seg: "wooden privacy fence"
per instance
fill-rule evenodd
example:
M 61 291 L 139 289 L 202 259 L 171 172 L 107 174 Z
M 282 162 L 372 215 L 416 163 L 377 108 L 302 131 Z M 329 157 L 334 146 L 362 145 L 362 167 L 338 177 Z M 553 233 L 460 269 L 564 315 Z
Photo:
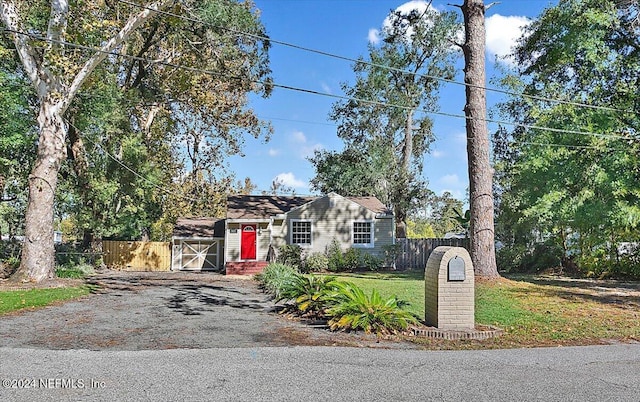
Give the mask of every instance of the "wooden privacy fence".
M 424 269 L 431 253 L 437 246 L 448 246 L 461 247 L 469 249 L 469 239 L 460 239 L 454 238 L 448 239 L 440 238 L 418 239 L 408 239 L 397 239 L 396 243 L 399 247 L 399 251 L 396 260 L 396 269 Z
M 104 262 L 109 268 L 127 271 L 169 271 L 171 264 L 171 248 L 169 242 L 151 242 L 129 241 L 103 241 Z

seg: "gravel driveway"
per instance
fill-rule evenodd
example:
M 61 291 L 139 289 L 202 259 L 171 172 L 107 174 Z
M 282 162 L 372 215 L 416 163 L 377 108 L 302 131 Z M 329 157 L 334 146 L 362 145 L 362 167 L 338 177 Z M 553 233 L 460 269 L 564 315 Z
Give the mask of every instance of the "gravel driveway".
M 297 345 L 411 347 L 409 343 L 380 342 L 375 337 L 362 334 L 330 333 L 325 329 L 306 325 L 277 314 L 275 306 L 268 296 L 261 292 L 254 281 L 245 277 L 231 277 L 207 273 L 167 273 L 115 272 L 111 271 L 92 278 L 91 282 L 100 285 L 99 291 L 82 299 L 32 311 L 24 311 L 0 317 L 0 347 L 20 347 L 54 349 L 131 350 L 190 348 L 284 346 Z

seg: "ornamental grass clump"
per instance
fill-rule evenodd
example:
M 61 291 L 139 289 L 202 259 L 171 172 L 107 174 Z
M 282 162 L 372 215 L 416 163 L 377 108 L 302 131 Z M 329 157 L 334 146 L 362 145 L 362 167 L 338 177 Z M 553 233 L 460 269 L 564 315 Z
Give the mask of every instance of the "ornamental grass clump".
M 291 288 L 295 287 L 296 281 L 302 276 L 294 267 L 279 263 L 273 263 L 265 267 L 263 271 L 255 276 L 263 289 L 268 293 L 272 294 L 277 301 L 289 299 L 292 292 Z
M 373 289 L 370 296 L 364 293 L 362 289 L 350 282 L 341 282 L 329 299 L 330 306 L 325 312 L 326 316 L 330 318 L 329 325 L 332 330 L 362 330 L 368 333 L 384 334 L 395 333 L 406 330 L 409 325 L 418 323 L 417 317 L 402 308 L 403 303 L 395 297 L 385 298 L 381 297 L 377 290 Z

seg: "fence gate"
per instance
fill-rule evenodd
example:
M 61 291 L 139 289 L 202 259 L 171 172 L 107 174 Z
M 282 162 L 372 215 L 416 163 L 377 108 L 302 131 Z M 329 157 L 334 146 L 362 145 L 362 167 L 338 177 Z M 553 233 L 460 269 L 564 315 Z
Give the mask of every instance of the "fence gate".
M 462 247 L 469 250 L 469 239 L 460 239 L 456 238 L 446 239 L 442 238 L 414 239 L 401 238 L 396 241 L 400 249 L 396 261 L 396 269 L 424 269 L 431 253 L 437 246 L 447 246 Z
M 104 262 L 109 268 L 114 269 L 128 271 L 169 271 L 171 263 L 171 248 L 169 242 L 151 242 L 129 241 L 103 241 Z

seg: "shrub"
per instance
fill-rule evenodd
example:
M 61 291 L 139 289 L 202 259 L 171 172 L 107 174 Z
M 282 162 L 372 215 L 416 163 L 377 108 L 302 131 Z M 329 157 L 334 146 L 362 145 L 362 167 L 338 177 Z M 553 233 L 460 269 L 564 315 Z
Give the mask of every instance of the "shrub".
M 327 269 L 332 272 L 339 272 L 343 271 L 346 264 L 344 255 L 340 245 L 338 241 L 334 238 L 330 244 L 327 248 L 327 252 L 328 264 Z
M 497 266 L 500 271 L 509 272 L 519 272 L 523 271 L 522 264 L 523 259 L 526 254 L 526 247 L 522 245 L 514 245 L 507 247 L 503 247 L 496 251 L 496 258 Z
M 5 262 L 9 268 L 13 270 L 13 271 L 17 270 L 20 265 L 20 260 L 18 257 L 12 256 L 8 258 L 7 259 Z
M 539 272 L 551 268 L 556 268 L 561 266 L 562 249 L 554 244 L 537 244 L 532 252 L 528 254 L 523 258 L 522 263 L 524 269 L 529 272 Z
M 353 248 L 349 248 L 344 254 L 344 265 L 340 271 L 353 271 L 357 269 L 361 266 L 362 253 L 359 249 Z
M 277 262 L 283 264 L 299 269 L 302 267 L 302 250 L 300 246 L 296 245 L 284 245 L 279 247 L 278 251 Z
M 535 245 L 534 250 L 528 250 L 524 245 L 515 245 L 508 247 L 504 247 L 496 252 L 496 259 L 498 267 L 501 271 L 510 272 L 522 272 L 535 273 L 543 271 L 550 268 L 560 267 L 562 263 L 562 251 L 557 245 L 543 243 Z
M 73 268 L 67 268 L 59 267 L 57 268 L 56 269 L 56 276 L 59 278 L 80 279 L 85 278 L 87 274 L 82 270 L 81 269 Z
M 365 252 L 361 252 L 360 266 L 372 271 L 376 271 L 380 269 L 383 265 L 383 261 L 379 258 L 371 254 Z
M 400 307 L 402 303 L 395 296 L 384 300 L 374 288 L 370 296 L 366 295 L 362 289 L 350 282 L 340 282 L 334 294 L 327 299 L 330 306 L 324 313 L 330 318 L 329 323 L 331 330 L 363 330 L 368 333 L 374 332 L 378 334 L 385 333 L 394 333 L 400 330 L 404 330 L 410 325 L 418 322 L 416 317 Z
M 391 244 L 383 246 L 384 256 L 384 263 L 387 267 L 391 267 L 395 266 L 396 261 L 402 250 L 402 246 L 399 244 Z
M 304 272 L 316 272 L 328 270 L 329 260 L 327 256 L 322 253 L 315 252 L 311 254 L 305 258 L 303 264 Z
M 0 279 L 8 278 L 14 273 L 16 272 L 19 267 L 20 263 L 20 259 L 15 256 L 11 256 L 3 260 L 0 260 Z
M 279 263 L 273 263 L 265 267 L 263 271 L 255 276 L 263 289 L 274 296 L 277 301 L 279 301 L 287 298 L 291 291 L 291 289 L 295 284 L 296 280 L 302 275 L 293 267 Z

